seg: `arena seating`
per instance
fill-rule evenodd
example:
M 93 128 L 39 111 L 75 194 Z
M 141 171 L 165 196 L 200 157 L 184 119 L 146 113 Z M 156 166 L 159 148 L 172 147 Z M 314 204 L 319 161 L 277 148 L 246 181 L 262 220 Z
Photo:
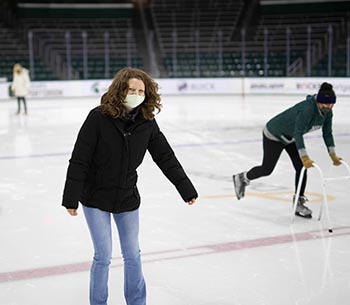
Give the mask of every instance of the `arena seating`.
M 143 8 L 148 14 L 138 15 L 140 7 L 132 5 L 132 1 L 125 0 L 121 2 L 131 5 L 129 9 L 99 11 L 96 15 L 90 10 L 88 15 L 80 12 L 79 18 L 72 12 L 57 12 L 46 14 L 37 10 L 11 10 L 11 15 L 4 6 L 0 18 L 0 36 L 1 50 L 0 75 L 11 79 L 13 63 L 19 62 L 30 68 L 28 32 L 32 34 L 34 57 L 33 62 L 35 68 L 33 74 L 35 80 L 76 79 L 98 79 L 111 78 L 116 71 L 125 66 L 133 66 L 147 70 L 150 66 L 151 51 L 156 55 L 154 64 L 158 72 L 157 77 L 256 77 L 271 76 L 275 77 L 294 76 L 349 76 L 345 64 L 348 54 L 346 41 L 349 10 L 349 4 L 343 2 L 337 5 L 327 6 L 318 5 L 317 9 L 305 5 L 263 6 L 249 6 L 254 0 L 245 1 L 241 0 L 234 1 L 218 0 L 205 1 L 171 0 L 161 0 L 145 1 Z M 330 25 L 332 30 L 332 70 L 328 72 L 328 42 Z M 310 41 L 311 68 L 307 71 L 308 45 Z M 67 55 L 67 33 L 69 33 L 70 59 Z M 289 55 L 286 46 L 287 29 L 289 33 Z M 249 14 L 253 17 L 248 25 L 241 22 L 247 19 Z M 246 33 L 243 47 L 241 32 L 242 27 Z M 153 43 L 148 42 L 150 32 L 154 32 Z M 64 1 L 68 3 L 77 1 Z

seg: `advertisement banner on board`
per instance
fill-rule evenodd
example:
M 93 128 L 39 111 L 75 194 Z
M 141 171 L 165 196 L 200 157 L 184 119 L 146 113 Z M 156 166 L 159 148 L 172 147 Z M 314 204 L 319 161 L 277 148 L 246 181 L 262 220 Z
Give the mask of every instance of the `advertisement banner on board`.
M 74 97 L 95 96 L 99 96 L 108 90 L 108 86 L 110 85 L 111 81 L 105 80 L 90 80 L 86 81 L 61 81 L 39 82 L 31 82 L 30 97 Z
M 241 85 L 241 79 L 225 78 L 207 78 L 189 79 L 183 78 L 185 79 L 158 79 L 156 80 L 160 86 L 160 92 L 163 94 L 221 94 L 240 94 L 242 90 Z
M 325 82 L 331 83 L 337 95 L 350 95 L 350 84 L 348 78 L 248 78 L 244 79 L 243 78 L 245 94 L 313 94 L 317 93 L 322 83 Z
M 201 95 L 222 94 L 238 94 L 242 95 L 257 94 L 267 94 L 271 95 L 276 94 L 316 94 L 321 84 L 326 81 L 332 84 L 337 95 L 350 95 L 350 83 L 348 78 L 262 78 L 211 78 L 177 79 L 156 79 L 160 89 L 160 93 L 164 95 L 168 94 L 175 95 L 186 95 L 197 94 Z M 113 80 L 75 80 L 73 81 L 32 81 L 29 97 L 40 98 L 78 97 L 101 96 L 107 91 Z M 12 84 L 7 82 L 5 83 L 0 83 L 0 99 L 9 99 L 9 92 L 8 87 Z

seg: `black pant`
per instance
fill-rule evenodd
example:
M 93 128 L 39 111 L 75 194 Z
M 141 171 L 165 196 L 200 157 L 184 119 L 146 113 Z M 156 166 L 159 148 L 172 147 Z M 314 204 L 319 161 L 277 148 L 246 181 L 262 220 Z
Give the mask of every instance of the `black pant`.
M 298 184 L 300 173 L 303 166 L 302 162 L 299 155 L 296 145 L 294 142 L 290 144 L 286 145 L 280 142 L 268 139 L 264 134 L 263 136 L 263 158 L 262 165 L 255 167 L 251 169 L 247 172 L 247 177 L 249 180 L 253 180 L 263 176 L 267 176 L 271 174 L 276 165 L 283 150 L 285 149 L 289 156 L 292 162 L 295 169 L 295 192 L 296 192 Z M 305 190 L 307 178 L 307 172 L 305 171 L 304 177 L 302 183 L 300 192 L 300 196 L 303 196 Z
M 24 106 L 24 110 L 26 114 L 27 112 L 27 108 L 26 101 L 25 97 L 17 97 L 17 102 L 18 106 L 17 113 L 20 113 L 21 107 L 21 101 L 22 99 Z

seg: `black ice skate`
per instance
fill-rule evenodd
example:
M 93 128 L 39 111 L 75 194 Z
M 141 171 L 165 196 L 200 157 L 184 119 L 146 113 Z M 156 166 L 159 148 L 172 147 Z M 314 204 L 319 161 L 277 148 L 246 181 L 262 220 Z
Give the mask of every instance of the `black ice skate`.
M 249 181 L 246 177 L 246 173 L 244 172 L 234 175 L 233 176 L 233 181 L 236 195 L 238 200 L 239 200 L 245 196 L 245 188 L 248 184 L 249 186 Z
M 305 206 L 305 202 L 308 201 L 307 197 L 305 196 L 299 196 L 297 203 L 297 207 L 295 213 L 295 215 L 305 218 L 311 218 L 312 216 L 312 210 Z M 293 206 L 294 204 L 295 198 L 295 194 L 293 197 Z

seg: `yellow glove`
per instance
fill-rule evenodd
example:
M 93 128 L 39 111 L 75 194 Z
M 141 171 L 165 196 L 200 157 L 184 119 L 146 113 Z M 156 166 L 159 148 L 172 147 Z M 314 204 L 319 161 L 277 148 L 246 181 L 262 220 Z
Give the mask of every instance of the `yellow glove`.
M 310 156 L 304 155 L 306 156 L 302 156 L 301 159 L 304 167 L 308 169 L 309 168 L 313 167 L 313 162 L 315 162 L 308 157 Z
M 333 162 L 333 165 L 337 166 L 341 165 L 341 160 L 343 159 L 339 157 L 334 153 L 330 153 L 330 156 Z

